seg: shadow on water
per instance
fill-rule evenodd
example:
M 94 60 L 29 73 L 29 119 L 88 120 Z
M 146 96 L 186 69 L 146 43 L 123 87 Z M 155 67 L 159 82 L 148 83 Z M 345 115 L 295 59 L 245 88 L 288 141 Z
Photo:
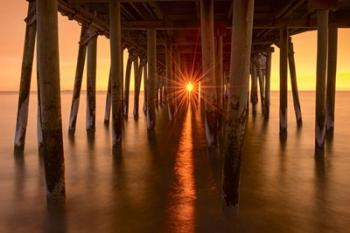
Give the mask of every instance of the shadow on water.
M 44 228 L 46 233 L 63 233 L 67 232 L 66 208 L 66 207 L 64 198 L 60 198 L 50 199 L 48 197 L 47 202 L 47 217 L 44 225 L 46 226 Z
M 314 202 L 315 202 L 314 206 L 316 207 L 314 211 L 314 216 L 315 214 L 316 219 L 318 219 L 317 224 L 314 230 L 315 233 L 318 232 L 322 232 L 326 230 L 327 231 L 325 226 L 322 221 L 319 220 L 324 219 L 326 219 L 330 216 L 327 216 L 327 191 L 328 187 L 327 180 L 327 166 L 324 154 L 320 155 L 321 154 L 316 154 L 315 156 L 314 175 L 315 176 L 314 183 L 315 188 L 314 189 Z

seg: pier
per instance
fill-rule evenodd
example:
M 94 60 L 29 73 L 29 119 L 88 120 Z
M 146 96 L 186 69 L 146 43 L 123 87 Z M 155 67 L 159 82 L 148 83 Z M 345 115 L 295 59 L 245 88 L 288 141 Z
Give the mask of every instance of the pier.
M 222 173 L 222 191 L 224 202 L 227 206 L 236 206 L 239 202 L 239 191 L 244 139 L 250 106 L 252 114 L 257 114 L 257 106 L 260 101 L 264 122 L 269 120 L 270 104 L 271 55 L 274 51 L 273 44 L 280 49 L 279 131 L 280 140 L 288 140 L 287 117 L 288 90 L 287 85 L 289 71 L 297 127 L 303 127 L 303 120 L 297 82 L 292 36 L 302 32 L 317 30 L 317 65 L 315 69 L 316 89 L 314 138 L 315 142 L 315 156 L 322 156 L 327 135 L 331 137 L 334 132 L 335 87 L 337 70 L 337 38 L 338 28 L 350 28 L 350 1 L 344 0 L 190 0 L 30 0 L 24 26 L 26 27 L 14 148 L 15 154 L 24 154 L 31 76 L 35 46 L 37 57 L 36 64 L 38 68 L 38 142 L 44 161 L 46 183 L 48 198 L 61 199 L 65 196 L 63 135 L 62 127 L 69 128 L 69 137 L 74 137 L 76 122 L 81 120 L 78 113 L 84 67 L 86 59 L 87 88 L 86 132 L 93 136 L 97 125 L 95 119 L 96 107 L 105 109 L 105 124 L 112 129 L 112 151 L 115 156 L 124 156 L 121 152 L 124 124 L 129 108 L 133 108 L 133 115 L 136 121 L 143 110 L 146 116 L 148 137 L 151 141 L 157 123 L 156 112 L 159 108 L 167 109 L 169 121 L 175 121 L 187 99 L 186 85 L 191 81 L 196 104 L 201 106 L 208 153 L 220 153 L 224 158 Z M 62 125 L 60 95 L 60 82 L 57 13 L 61 14 L 69 20 L 78 22 L 81 27 L 79 46 L 71 106 L 69 125 Z M 98 37 L 107 37 L 110 42 L 110 73 L 105 106 L 96 106 L 96 69 Z M 131 71 L 135 79 L 134 106 L 129 106 Z M 141 82 L 145 88 L 145 107 L 139 106 Z M 123 58 L 123 50 L 128 50 L 128 58 Z M 123 69 L 123 61 L 127 61 L 126 70 Z

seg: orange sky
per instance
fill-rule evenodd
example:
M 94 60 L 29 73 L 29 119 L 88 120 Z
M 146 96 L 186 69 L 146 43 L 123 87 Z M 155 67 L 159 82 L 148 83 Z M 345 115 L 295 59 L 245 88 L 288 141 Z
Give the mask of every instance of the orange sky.
M 27 9 L 27 2 L 23 0 L 14 0 L 10 1 L 0 1 L 0 27 L 1 31 L 0 42 L 0 91 L 14 91 L 18 90 L 21 65 L 25 25 L 23 19 L 25 18 Z M 61 85 L 61 90 L 71 90 L 73 86 L 80 28 L 77 23 L 59 15 L 59 34 Z M 316 52 L 316 32 L 308 32 L 293 37 L 295 52 L 295 56 L 299 88 L 301 90 L 315 90 Z M 337 90 L 350 90 L 350 29 L 339 29 L 338 60 Z M 107 39 L 103 37 L 99 37 L 98 42 L 97 75 L 97 90 L 105 90 L 107 86 L 107 79 L 109 71 L 109 43 Z M 271 86 L 272 90 L 278 90 L 279 84 L 279 51 L 276 47 L 272 63 L 272 81 Z M 33 75 L 32 90 L 36 90 L 36 76 Z M 131 90 L 133 87 L 133 76 L 132 78 Z M 85 83 L 83 83 L 83 89 L 85 89 Z M 34 68 L 34 74 L 36 73 Z

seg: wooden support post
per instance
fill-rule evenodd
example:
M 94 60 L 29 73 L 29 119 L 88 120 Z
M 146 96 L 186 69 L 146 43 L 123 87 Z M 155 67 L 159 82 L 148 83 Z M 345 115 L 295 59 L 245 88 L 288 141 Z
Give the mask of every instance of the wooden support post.
M 174 99 L 173 92 L 173 87 L 172 89 L 173 82 L 172 84 L 173 76 L 173 50 L 171 45 L 170 43 L 167 47 L 166 66 L 166 72 L 167 70 L 166 79 L 166 96 L 168 108 L 168 115 L 170 120 L 174 119 L 173 118 L 173 97 Z
M 230 82 L 228 93 L 227 114 L 225 117 L 225 132 L 223 154 L 224 158 L 223 185 L 224 198 L 228 206 L 237 205 L 239 200 L 239 194 L 240 172 L 242 148 L 248 114 L 247 107 L 249 88 L 249 75 L 251 51 L 253 23 L 254 7 L 254 0 L 235 0 L 233 3 L 233 9 L 232 30 L 231 45 Z
M 21 77 L 19 94 L 17 116 L 15 137 L 14 144 L 14 154 L 20 154 L 24 152 L 25 139 L 28 115 L 29 102 L 32 71 L 33 63 L 34 51 L 36 35 L 36 31 L 35 12 L 35 1 L 30 1 L 28 7 L 28 12 L 26 20 L 26 28 L 24 46 L 22 65 L 21 72 Z
M 169 56 L 169 47 L 167 43 L 164 47 L 164 53 L 165 63 L 164 78 L 163 76 L 164 84 L 163 82 L 164 88 L 163 98 L 164 100 L 164 104 L 168 105 L 168 101 L 169 83 L 169 67 L 170 63 Z
M 87 59 L 87 96 L 86 117 L 86 129 L 89 133 L 93 133 L 95 131 L 96 107 L 96 69 L 97 47 L 97 36 L 93 36 L 95 37 L 91 38 L 88 44 Z M 92 33 L 94 32 L 89 32 Z
M 295 64 L 294 53 L 294 47 L 290 37 L 289 39 L 289 51 L 288 51 L 290 75 L 291 81 L 291 85 L 293 98 L 293 102 L 295 113 L 296 118 L 297 122 L 297 126 L 300 127 L 302 124 L 302 116 L 299 97 L 298 91 L 297 80 Z
M 166 71 L 164 68 L 161 73 L 161 77 L 160 92 L 160 101 L 161 107 L 164 106 L 165 102 L 165 83 L 166 75 Z
M 43 150 L 45 169 L 46 184 L 49 198 L 60 198 L 65 196 L 64 171 L 64 158 L 62 132 L 61 114 L 59 68 L 59 59 L 58 36 L 57 1 L 36 0 L 37 18 L 37 56 L 39 80 L 41 110 L 40 114 L 42 126 L 43 146 Z
M 207 142 L 209 147 L 215 147 L 217 144 L 217 123 L 217 111 L 216 107 L 217 101 L 216 88 L 214 88 L 216 83 L 215 76 L 215 51 L 214 28 L 214 4 L 213 0 L 200 0 L 201 24 L 201 32 L 202 64 L 203 84 L 204 92 L 206 101 L 205 106 L 205 120 L 206 134 Z
M 336 26 L 330 26 L 329 29 L 328 55 L 328 59 L 327 80 L 327 107 L 326 114 L 327 112 L 326 122 L 326 126 L 327 134 L 331 136 L 333 136 L 334 130 L 335 108 L 335 100 L 336 84 L 337 62 L 337 48 L 338 34 L 338 30 Z
M 40 93 L 40 80 L 38 68 L 38 63 L 37 65 L 37 97 L 38 101 L 37 108 L 37 135 L 39 156 L 43 157 L 44 153 L 43 144 L 43 135 L 42 128 L 41 111 Z
M 141 58 L 140 64 L 139 65 L 137 58 L 134 62 L 135 72 L 135 81 L 134 99 L 134 109 L 133 111 L 134 119 L 138 119 L 139 115 L 139 102 L 140 90 L 142 78 L 142 71 L 144 67 L 147 63 L 147 60 L 145 57 Z
M 106 96 L 105 114 L 104 117 L 104 123 L 107 127 L 109 124 L 111 108 L 111 74 L 109 74 L 108 83 L 107 91 Z
M 318 10 L 317 13 L 318 30 L 317 35 L 317 60 L 316 83 L 316 110 L 315 137 L 315 141 L 316 151 L 323 151 L 324 147 L 325 133 L 326 101 L 326 82 L 327 74 L 328 52 L 328 18 L 329 10 Z
M 267 52 L 266 63 L 266 68 L 265 85 L 265 108 L 264 113 L 265 119 L 267 119 L 269 118 L 270 106 L 270 91 L 271 73 L 271 53 L 273 52 L 269 51 Z
M 216 56 L 215 60 L 216 64 L 215 70 L 216 82 L 217 104 L 217 105 L 219 109 L 223 109 L 223 101 L 224 85 L 224 81 L 223 60 L 224 59 L 223 52 L 223 36 L 225 28 L 219 26 L 216 31 Z
M 250 97 L 250 101 L 252 105 L 252 109 L 253 115 L 255 115 L 257 111 L 258 96 L 257 81 L 257 68 L 255 64 L 253 62 L 251 65 L 251 88 Z
M 257 70 L 257 75 L 259 86 L 260 100 L 261 106 L 261 110 L 264 115 L 265 98 L 264 82 L 265 80 L 263 79 L 265 79 L 263 74 L 262 69 L 260 65 L 258 65 Z M 259 63 L 261 62 L 259 61 L 258 61 Z
M 162 73 L 158 75 L 159 85 L 159 106 L 162 107 L 163 105 L 163 84 L 164 76 L 163 71 Z
M 86 37 L 87 28 L 83 25 L 82 24 L 81 29 L 80 40 L 78 54 L 76 69 L 74 86 L 72 100 L 70 116 L 69 125 L 69 131 L 70 135 L 75 133 L 77 117 L 79 108 L 80 96 L 84 67 L 85 63 L 86 51 L 86 46 L 83 42 L 85 35 Z
M 130 53 L 130 49 L 129 51 L 129 55 L 126 68 L 125 81 L 124 98 L 124 117 L 127 118 L 128 118 L 129 104 L 129 94 L 130 84 L 131 66 L 134 59 Z
M 144 98 L 143 111 L 145 115 L 147 112 L 147 99 L 148 93 L 147 95 L 148 89 L 148 66 L 147 63 L 144 67 L 143 65 L 143 70 L 144 76 L 143 74 L 144 79 L 143 77 L 144 89 Z
M 148 69 L 147 92 L 147 124 L 148 130 L 153 130 L 155 126 L 156 117 L 155 112 L 155 104 L 157 85 L 156 81 L 157 77 L 157 73 L 156 47 L 156 30 L 154 29 L 148 29 L 147 34 L 147 49 L 148 65 Z
M 173 83 L 173 87 L 174 105 L 174 114 L 176 114 L 179 110 L 181 99 L 180 97 L 179 99 L 178 91 L 180 80 L 180 78 L 182 70 L 182 63 L 181 59 L 180 50 L 181 49 L 177 48 L 173 50 L 174 67 L 173 78 L 174 82 Z
M 110 0 L 109 3 L 109 7 L 110 11 L 109 16 L 110 37 L 111 61 L 111 84 L 112 106 L 112 126 L 113 148 L 113 153 L 116 154 L 120 152 L 122 139 L 123 117 L 122 115 L 123 111 L 122 105 L 123 107 L 123 76 L 122 59 L 121 52 L 122 54 L 121 35 L 121 20 L 120 1 Z
M 155 92 L 154 96 L 155 94 L 154 100 L 155 98 L 155 108 L 158 109 L 159 107 L 159 88 L 160 78 L 159 71 L 157 68 L 155 75 Z
M 280 134 L 282 135 L 286 135 L 287 131 L 287 103 L 288 89 L 287 85 L 288 71 L 288 28 L 284 27 L 280 29 L 280 110 L 279 114 L 280 122 Z

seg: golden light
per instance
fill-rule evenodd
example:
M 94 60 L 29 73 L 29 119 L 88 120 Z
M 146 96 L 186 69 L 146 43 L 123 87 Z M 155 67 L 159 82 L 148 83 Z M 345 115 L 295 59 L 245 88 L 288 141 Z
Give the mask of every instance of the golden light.
M 191 93 L 193 91 L 194 87 L 192 83 L 190 82 L 189 81 L 186 85 L 186 87 L 185 87 L 187 92 Z

